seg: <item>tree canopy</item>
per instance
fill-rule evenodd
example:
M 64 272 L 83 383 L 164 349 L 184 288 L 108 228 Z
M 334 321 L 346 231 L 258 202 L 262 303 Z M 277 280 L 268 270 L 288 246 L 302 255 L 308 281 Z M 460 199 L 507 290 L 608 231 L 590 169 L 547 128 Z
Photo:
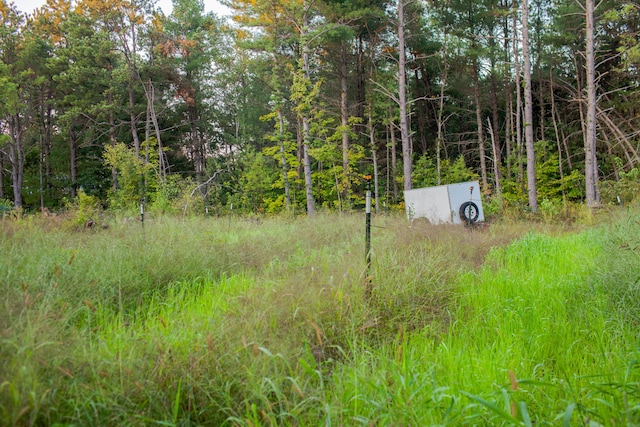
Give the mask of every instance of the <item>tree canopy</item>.
M 163 212 L 189 206 L 195 212 L 228 212 L 231 208 L 249 213 L 308 212 L 318 209 L 353 209 L 363 205 L 365 186 L 361 175 L 375 176 L 375 207 L 402 207 L 402 189 L 479 178 L 487 200 L 535 211 L 538 203 L 615 203 L 634 196 L 624 189 L 640 166 L 640 46 L 638 39 L 640 8 L 634 2 L 548 1 L 515 2 L 491 0 L 476 1 L 228 0 L 231 16 L 221 17 L 205 11 L 201 0 L 175 0 L 168 16 L 151 1 L 51 0 L 31 14 L 0 0 L 0 197 L 17 207 L 58 209 L 75 200 L 80 190 L 114 209 L 132 209 L 142 201 Z

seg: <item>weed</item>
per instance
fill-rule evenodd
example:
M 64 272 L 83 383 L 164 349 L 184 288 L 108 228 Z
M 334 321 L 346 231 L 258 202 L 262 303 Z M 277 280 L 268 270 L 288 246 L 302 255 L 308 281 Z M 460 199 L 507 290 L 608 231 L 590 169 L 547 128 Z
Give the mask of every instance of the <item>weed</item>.
M 116 219 L 109 229 L 89 233 L 53 225 L 45 218 L 24 217 L 0 222 L 0 425 L 266 425 L 574 425 L 578 424 L 633 425 L 640 422 L 638 322 L 638 224 L 631 210 L 606 226 L 586 228 L 583 221 L 570 234 L 567 223 L 523 222 L 511 217 L 478 229 L 414 224 L 410 229 L 402 216 L 375 217 L 370 276 L 364 277 L 364 221 L 360 215 L 272 218 L 261 220 L 155 217 L 144 223 Z M 372 293 L 366 294 L 363 282 L 371 280 Z M 597 213 L 591 220 L 599 222 L 605 213 Z

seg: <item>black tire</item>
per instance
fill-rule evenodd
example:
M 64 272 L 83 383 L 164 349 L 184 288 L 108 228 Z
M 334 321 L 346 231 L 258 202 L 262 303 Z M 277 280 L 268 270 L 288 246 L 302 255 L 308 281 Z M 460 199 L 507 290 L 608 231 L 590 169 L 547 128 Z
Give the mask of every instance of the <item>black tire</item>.
M 478 207 L 475 203 L 467 201 L 463 203 L 460 207 L 459 211 L 460 217 L 464 222 L 475 223 L 478 219 L 480 213 Z

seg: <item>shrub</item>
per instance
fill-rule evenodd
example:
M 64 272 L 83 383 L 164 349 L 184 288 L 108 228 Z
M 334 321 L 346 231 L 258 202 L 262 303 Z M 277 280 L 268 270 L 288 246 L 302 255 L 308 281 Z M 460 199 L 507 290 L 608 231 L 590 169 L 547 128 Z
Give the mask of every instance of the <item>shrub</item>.
M 97 218 L 101 211 L 99 197 L 87 195 L 82 189 L 80 189 L 74 203 L 69 206 L 73 213 L 71 220 L 72 225 L 76 227 L 84 227 L 91 220 L 97 219 Z
M 638 168 L 634 168 L 626 172 L 620 172 L 620 179 L 617 181 L 602 181 L 600 184 L 601 199 L 604 204 L 627 204 L 637 200 L 640 193 L 640 171 Z

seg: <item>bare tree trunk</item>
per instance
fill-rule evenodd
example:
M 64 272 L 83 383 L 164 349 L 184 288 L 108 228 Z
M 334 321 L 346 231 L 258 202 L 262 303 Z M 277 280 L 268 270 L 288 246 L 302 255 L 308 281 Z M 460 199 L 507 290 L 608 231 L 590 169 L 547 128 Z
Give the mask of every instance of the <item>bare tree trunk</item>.
M 549 84 L 550 94 L 551 112 L 553 125 L 557 144 L 558 156 L 558 164 L 560 178 L 560 182 L 562 190 L 563 199 L 566 203 L 566 199 L 564 183 L 563 161 L 559 130 L 556 118 L 556 111 L 554 91 L 553 68 L 550 68 L 549 73 Z
M 538 100 L 539 98 L 540 120 L 540 136 L 539 140 L 547 140 L 546 136 L 545 123 L 545 118 L 546 114 L 543 87 L 544 85 L 541 77 L 538 86 L 539 91 L 539 95 Z M 540 77 L 540 73 L 538 73 L 539 78 Z
M 506 96 L 506 124 L 505 139 L 506 161 L 506 171 L 507 179 L 511 179 L 512 174 L 511 157 L 512 144 L 513 132 L 513 101 L 512 96 L 511 81 L 509 80 L 507 85 Z
M 140 157 L 140 151 L 141 143 L 138 135 L 137 128 L 137 121 L 134 108 L 135 108 L 135 97 L 133 85 L 133 77 L 134 79 L 133 72 L 128 85 L 129 105 L 129 109 L 130 127 L 134 144 L 135 151 L 137 156 Z
M 350 205 L 349 197 L 350 193 L 349 166 L 349 153 L 350 143 L 349 138 L 348 119 L 349 115 L 348 113 L 347 94 L 348 84 L 347 80 L 348 76 L 347 61 L 347 54 L 344 42 L 341 45 L 340 78 L 341 88 L 340 108 L 341 112 L 342 140 L 342 161 L 343 175 L 342 180 L 343 192 L 343 196 L 346 206 Z
M 497 154 L 496 140 L 495 139 L 491 121 L 487 116 L 487 121 L 492 143 L 492 148 L 494 164 L 495 188 L 495 192 L 497 196 L 501 196 L 501 184 L 500 182 L 501 178 L 499 173 L 500 165 L 499 158 Z
M 14 207 L 19 208 L 23 206 L 22 192 L 24 177 L 24 148 L 22 136 L 23 128 L 18 114 L 13 114 L 9 120 L 9 131 L 10 135 L 9 150 L 9 158 L 12 168 L 11 172 L 12 180 Z
M 44 210 L 44 179 L 43 174 L 44 176 L 43 164 L 45 159 L 44 154 L 44 140 L 43 135 L 40 135 L 40 147 L 39 170 L 39 187 L 40 205 L 40 209 L 42 213 Z
M 398 200 L 398 184 L 396 179 L 397 175 L 397 146 L 395 137 L 395 133 L 392 113 L 390 110 L 389 115 L 389 128 L 391 143 L 391 170 L 392 176 L 391 176 L 393 188 L 393 200 L 395 204 Z
M 70 158 L 70 168 L 71 190 L 71 197 L 73 198 L 77 197 L 77 189 L 78 191 L 77 182 L 77 135 L 71 123 L 69 131 L 69 148 L 70 150 L 69 154 Z
M 155 89 L 151 77 L 148 80 L 148 85 L 146 94 L 149 107 L 149 111 L 153 125 L 156 138 L 158 145 L 159 177 L 163 183 L 166 178 L 166 165 L 161 133 L 157 116 L 155 109 Z
M 616 158 L 613 153 L 612 147 L 608 136 L 607 134 L 608 133 L 603 131 L 602 134 L 604 139 L 607 146 L 608 155 L 611 162 L 614 173 L 615 180 L 618 181 L 620 180 L 620 176 L 619 172 L 618 167 L 615 160 Z
M 41 130 L 40 141 L 39 181 L 40 187 L 40 204 L 41 212 L 45 206 L 45 198 L 49 196 L 49 192 L 51 172 L 50 154 L 51 144 L 51 138 L 52 122 L 51 118 L 52 114 L 52 107 L 45 101 L 49 98 L 41 90 L 40 107 Z
M 484 139 L 484 133 L 480 101 L 479 88 L 479 79 L 478 72 L 479 74 L 477 58 L 474 58 L 473 65 L 474 93 L 474 100 L 475 106 L 477 127 L 478 147 L 480 159 L 482 186 L 483 193 L 488 190 L 488 180 L 485 154 Z
M 407 108 L 406 81 L 406 60 L 404 26 L 404 4 L 405 0 L 398 0 L 398 40 L 399 44 L 398 51 L 399 59 L 398 64 L 398 88 L 399 96 L 398 96 L 400 111 L 400 126 L 403 156 L 404 190 L 410 190 L 412 187 L 411 174 L 412 176 L 412 153 L 408 123 Z
M 504 75 L 505 99 L 506 107 L 506 118 L 505 141 L 506 169 L 507 179 L 511 179 L 512 175 L 512 153 L 514 129 L 513 110 L 512 77 L 510 72 L 505 72 Z M 508 15 L 503 15 L 503 34 L 505 35 L 503 42 L 504 61 L 508 65 L 510 71 L 512 61 L 510 53 L 509 36 L 509 19 Z M 506 6 L 506 0 L 501 6 Z M 511 37 L 516 37 L 516 35 L 512 33 Z
M 369 103 L 368 110 L 368 124 L 369 134 L 370 148 L 372 153 L 372 157 L 374 172 L 373 178 L 374 180 L 374 190 L 375 208 L 375 212 L 378 213 L 379 211 L 379 186 L 377 150 L 375 140 L 375 130 L 373 124 L 372 111 L 372 107 Z
M 492 123 L 491 130 L 492 142 L 495 150 L 494 157 L 497 162 L 498 167 L 496 169 L 496 180 L 502 180 L 502 145 L 500 140 L 499 127 L 499 116 L 497 94 L 497 84 L 495 75 L 492 71 L 491 81 L 492 89 Z
M 113 110 L 113 108 L 110 108 L 109 113 L 109 138 L 111 146 L 114 148 L 117 142 L 116 135 L 116 128 Z M 114 192 L 118 190 L 119 187 L 118 182 L 118 173 L 116 168 L 112 167 L 111 171 L 112 179 L 112 188 Z M 108 91 L 108 99 L 109 105 L 113 106 L 113 95 L 112 91 Z
M 629 139 L 624 133 L 613 121 L 608 115 L 605 111 L 604 111 L 596 104 L 598 116 L 611 131 L 612 133 L 621 144 L 623 148 L 628 159 L 629 165 L 631 168 L 635 164 L 640 166 L 640 157 L 637 151 Z
M 285 154 L 284 135 L 285 135 L 284 124 L 284 120 L 282 112 L 279 108 L 277 112 L 279 121 L 280 149 L 281 159 L 283 178 L 283 183 L 285 194 L 285 206 L 288 213 L 291 207 L 290 190 L 289 182 L 288 177 L 288 167 Z
M 44 154 L 45 156 L 45 170 L 44 181 L 45 195 L 50 198 L 51 194 L 51 189 L 52 185 L 51 180 L 52 176 L 51 157 L 51 149 L 52 145 L 51 138 L 53 126 L 52 120 L 53 110 L 50 104 L 47 108 L 46 119 L 45 123 L 46 123 Z
M 309 152 L 310 138 L 311 140 L 309 118 L 306 112 L 302 118 L 302 124 L 303 162 L 305 182 L 305 188 L 307 207 L 307 216 L 313 216 L 315 209 L 315 202 L 313 192 L 313 187 L 311 165 Z M 308 35 L 308 13 L 309 7 L 306 0 L 304 0 L 303 5 L 304 13 L 302 30 L 300 36 L 303 44 L 302 48 L 303 56 L 303 69 L 305 80 L 309 82 L 310 78 L 309 47 L 307 39 Z
M 442 62 L 441 75 L 441 80 L 439 102 L 437 117 L 437 128 L 436 149 L 437 185 L 441 185 L 441 149 L 444 142 L 443 140 L 444 126 L 443 120 L 444 108 L 444 98 L 448 75 L 449 68 L 447 60 L 447 42 L 448 40 L 446 30 L 443 37 L 441 64 Z
M 571 171 L 573 167 L 566 136 L 563 129 L 559 128 L 556 124 L 562 121 L 560 117 L 559 111 L 555 107 L 555 99 L 554 92 L 555 84 L 553 81 L 553 72 L 550 68 L 550 76 L 551 74 L 550 82 L 551 88 L 552 112 L 553 118 L 554 128 L 556 132 L 556 137 L 558 140 L 558 145 L 562 140 L 562 148 L 564 151 L 568 169 Z M 558 146 L 560 151 L 560 145 Z
M 515 67 L 516 83 L 516 112 L 515 117 L 516 141 L 516 145 L 518 157 L 518 165 L 519 171 L 518 178 L 524 192 L 524 166 L 523 157 L 522 128 L 521 124 L 522 112 L 521 84 L 520 71 L 520 64 L 518 44 L 517 19 L 515 13 L 513 16 L 513 50 Z
M 491 94 L 491 107 L 492 111 L 491 126 L 491 135 L 494 161 L 497 162 L 497 167 L 493 168 L 496 175 L 496 186 L 502 178 L 502 172 L 501 168 L 502 164 L 502 146 L 499 133 L 499 126 L 498 93 L 496 74 L 496 59 L 493 53 L 496 49 L 495 25 L 491 25 L 491 36 L 489 39 L 490 49 L 492 52 L 490 55 L 490 72 Z M 499 193 L 498 189 L 495 190 Z
M 533 131 L 533 113 L 531 83 L 531 60 L 529 50 L 528 17 L 528 0 L 522 0 L 522 34 L 523 46 L 524 68 L 525 120 L 524 124 L 527 159 L 527 178 L 529 206 L 532 212 L 536 213 L 538 209 L 535 168 L 535 153 Z
M 594 41 L 594 0 L 586 0 L 586 59 L 587 103 L 586 132 L 584 145 L 585 147 L 585 167 L 586 203 L 587 207 L 593 207 L 598 206 L 597 181 L 596 132 L 597 121 L 596 108 L 595 64 Z

